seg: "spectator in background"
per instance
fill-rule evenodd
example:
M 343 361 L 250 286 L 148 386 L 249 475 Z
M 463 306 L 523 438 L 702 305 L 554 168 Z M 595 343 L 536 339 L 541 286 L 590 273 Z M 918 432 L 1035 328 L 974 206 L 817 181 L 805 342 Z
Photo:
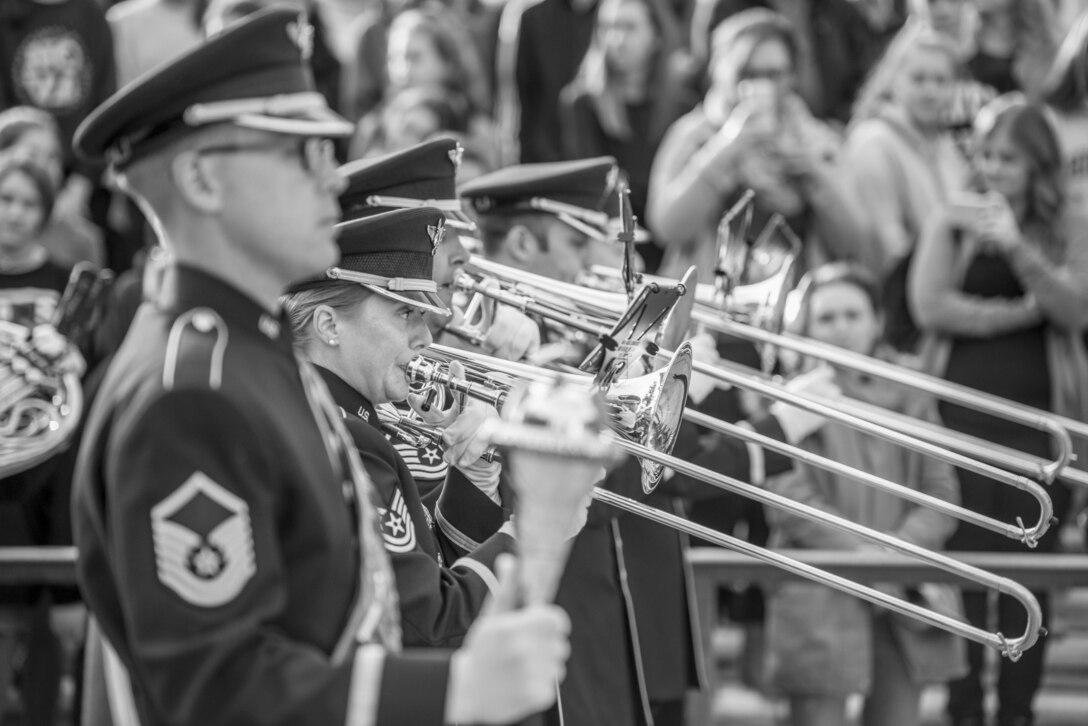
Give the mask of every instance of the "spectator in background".
M 843 168 L 861 208 L 868 211 L 870 232 L 864 253 L 859 257 L 881 283 L 882 305 L 887 315 L 885 335 L 896 348 L 911 350 L 917 342 L 917 331 L 906 307 L 906 273 L 914 246 L 926 219 L 956 191 L 965 187 L 967 171 L 946 128 L 947 112 L 957 71 L 956 49 L 946 37 L 913 19 L 896 35 L 860 93 L 842 155 Z
M 1000 97 L 978 115 L 976 174 L 984 197 L 970 205 L 946 205 L 926 224 L 909 275 L 909 302 L 920 327 L 930 335 L 925 347 L 928 372 L 1002 398 L 1083 420 L 1088 412 L 1088 365 L 1081 336 L 1088 325 L 1088 228 L 1081 210 L 1067 205 L 1060 146 L 1042 108 L 1015 94 Z M 1041 681 L 1047 642 L 1044 638 L 1015 662 L 1002 658 L 997 686 L 999 726 L 1030 726 L 1033 719 L 1032 701 Z M 940 404 L 941 417 L 948 428 L 1045 458 L 1052 454 L 1047 434 L 951 404 Z M 1009 522 L 1034 506 L 1029 495 L 962 469 L 959 474 L 964 507 Z M 985 720 L 981 645 L 968 644 L 970 674 L 950 685 L 948 711 L 954 724 L 981 724 Z M 950 550 L 999 551 L 1023 550 L 1019 543 L 985 530 L 961 526 L 949 542 Z M 1021 632 L 1025 626 L 1023 609 L 1005 596 L 998 597 L 997 632 Z M 988 622 L 987 593 L 964 593 L 966 616 L 972 624 L 982 627 Z M 1057 480 L 1051 490 L 1056 515 L 1065 518 L 1069 490 Z M 1041 539 L 1037 552 L 1051 552 L 1058 545 L 1054 530 Z M 1043 626 L 1049 621 L 1048 592 L 1034 592 L 1043 609 Z
M 880 47 L 878 38 L 874 37 L 865 19 L 852 0 L 695 0 L 692 22 L 691 46 L 696 62 L 706 64 L 713 51 L 711 38 L 721 21 L 752 8 L 766 8 L 782 14 L 793 28 L 797 93 L 803 98 L 813 114 L 822 120 L 845 124 L 856 92 Z
M 500 25 L 500 40 L 496 51 L 497 81 L 497 117 L 504 134 L 511 138 L 503 140 L 517 147 L 517 154 L 510 148 L 505 163 L 534 163 L 559 161 L 565 159 L 560 116 L 560 93 L 573 79 L 593 37 L 597 0 L 512 0 L 504 7 Z
M 457 16 L 441 8 L 429 7 L 406 10 L 398 15 L 389 26 L 387 49 L 388 84 L 381 104 L 361 119 L 349 153 L 351 159 L 373 156 L 407 148 L 440 132 L 457 137 L 465 148 L 466 157 L 484 171 L 495 168 L 498 162 L 496 141 L 488 113 L 487 88 L 471 37 Z
M 721 216 L 749 187 L 756 192 L 754 228 L 759 230 L 774 213 L 781 214 L 805 243 L 805 258 L 809 266 L 825 260 L 855 257 L 864 247 L 863 219 L 847 194 L 836 159 L 840 139 L 831 129 L 813 117 L 795 90 L 797 49 L 790 23 L 778 13 L 759 8 L 741 12 L 727 19 L 715 30 L 710 71 L 711 84 L 701 104 L 670 127 L 653 162 L 646 218 L 657 242 L 666 248 L 661 274 L 679 277 L 692 263 L 699 268 L 700 282 L 712 282 L 716 259 L 716 229 Z
M 52 261 L 38 239 L 53 210 L 55 189 L 47 171 L 23 155 L 0 154 L 0 319 L 35 330 L 31 340 L 36 342 L 40 325 L 51 320 L 68 278 L 68 269 Z M 0 722 L 16 705 L 8 700 L 18 671 L 25 722 L 34 726 L 54 724 L 61 671 L 61 648 L 50 626 L 52 600 L 50 592 L 38 586 L 6 587 L 0 595 Z M 69 483 L 61 474 L 56 456 L 0 480 L 0 547 L 71 544 L 71 533 L 58 531 L 69 519 L 57 516 L 68 501 Z
M 1054 111 L 1057 130 L 1063 156 L 1063 162 L 1068 184 L 1068 204 L 1073 208 L 1088 209 L 1088 12 L 1079 16 L 1063 41 L 1042 91 L 1042 100 Z
M 917 726 L 923 684 L 942 683 L 965 672 L 964 641 L 959 637 L 880 608 L 823 585 L 804 581 L 779 584 L 770 598 L 768 622 L 771 682 L 789 698 L 791 726 L 839 726 L 847 722 L 846 701 L 851 693 L 864 693 L 863 726 Z M 800 462 L 792 472 L 769 482 L 767 488 L 786 497 L 928 549 L 940 549 L 955 527 L 955 521 L 946 515 Z M 812 270 L 800 284 L 800 334 L 858 353 L 894 361 L 893 352 L 881 345 L 881 320 L 877 280 L 857 264 L 834 263 Z M 801 442 L 801 447 L 954 504 L 959 498 L 952 466 L 831 421 Z M 865 539 L 773 509 L 768 509 L 774 547 L 863 551 L 881 548 Z M 846 395 L 873 405 L 935 421 L 935 402 L 910 388 L 888 384 L 852 370 L 836 370 L 835 380 Z M 899 598 L 920 601 L 948 616 L 960 613 L 959 593 L 950 587 L 925 584 L 895 593 Z
M 0 108 L 22 105 L 30 105 L 48 112 L 56 119 L 63 143 L 66 180 L 57 197 L 58 213 L 65 217 L 78 214 L 89 217 L 89 200 L 100 170 L 76 161 L 71 150 L 71 142 L 76 127 L 87 114 L 114 90 L 115 82 L 112 37 L 102 9 L 94 0 L 6 0 L 0 7 L 0 102 Z
M 25 156 L 47 172 L 55 195 L 63 182 L 62 151 L 57 124 L 47 112 L 28 106 L 19 106 L 0 112 L 0 153 L 7 152 Z M 90 262 L 100 268 L 107 264 L 102 232 L 82 215 L 66 216 L 54 212 L 48 218 L 38 240 L 53 260 L 69 268 L 82 261 Z
M 595 33 L 575 78 L 561 94 L 563 132 L 562 136 L 568 157 L 573 159 L 612 155 L 628 175 L 633 212 L 639 220 L 645 219 L 646 202 L 653 157 L 667 128 L 694 105 L 696 99 L 688 99 L 678 65 L 679 33 L 675 20 L 662 0 L 603 0 L 598 9 Z M 650 272 L 655 272 L 662 256 L 657 246 L 643 246 L 639 249 Z

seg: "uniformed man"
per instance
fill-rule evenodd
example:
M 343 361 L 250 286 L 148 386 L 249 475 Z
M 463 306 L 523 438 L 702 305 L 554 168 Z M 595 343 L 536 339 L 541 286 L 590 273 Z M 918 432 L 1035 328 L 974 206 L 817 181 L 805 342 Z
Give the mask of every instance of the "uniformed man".
M 337 262 L 332 230 L 339 217 L 336 196 L 342 188 L 327 139 L 351 134 L 352 126 L 327 109 L 304 64 L 311 32 L 302 19 L 284 10 L 257 13 L 116 95 L 91 115 L 76 135 L 76 147 L 86 159 L 109 159 L 154 224 L 173 256 L 155 303 L 144 305 L 111 366 L 87 423 L 75 486 L 74 513 L 80 585 L 104 635 L 112 694 L 145 724 L 428 724 L 512 721 L 548 705 L 565 667 L 567 618 L 553 606 L 512 610 L 514 587 L 501 566 L 496 612 L 482 618 L 457 652 L 402 653 L 394 582 L 376 523 L 369 483 L 320 376 L 307 364 L 298 364 L 276 300 L 290 283 L 318 275 Z
M 683 724 L 685 693 L 705 685 L 704 664 L 691 573 L 683 557 L 687 536 L 634 515 L 618 515 L 597 504 L 577 541 L 558 600 L 571 612 L 573 653 L 561 700 L 568 724 L 627 723 Z M 462 196 L 475 212 L 487 257 L 498 262 L 571 282 L 595 263 L 620 257 L 623 251 L 611 235 L 617 168 L 609 157 L 592 160 L 511 167 L 473 180 L 462 188 Z M 718 472 L 760 483 L 764 477 L 789 469 L 790 460 L 739 440 L 705 432 L 686 422 L 678 437 L 674 455 Z M 644 503 L 685 517 L 685 499 L 723 498 L 723 491 L 685 477 L 673 477 L 659 485 Z M 818 418 L 785 407 L 777 415 L 758 416 L 745 424 L 775 439 L 796 440 L 821 423 Z M 604 486 L 625 495 L 644 498 L 636 474 L 626 467 L 613 471 Z M 704 376 L 693 376 L 688 403 L 713 405 L 714 385 Z M 713 341 L 706 335 L 693 340 L 696 359 L 712 364 L 718 359 Z M 611 660 L 613 675 L 601 681 L 613 687 L 609 692 L 592 681 Z M 634 702 L 633 713 L 609 706 Z
M 479 428 L 495 411 L 472 398 L 454 405 L 444 420 L 444 441 L 431 442 L 434 459 L 453 460 L 441 486 L 431 491 L 427 509 L 407 463 L 383 434 L 382 419 L 375 407 L 406 400 L 410 390 L 402 367 L 432 342 L 425 318 L 428 314 L 450 316 L 431 276 L 434 253 L 444 244 L 445 218 L 439 209 L 418 206 L 361 218 L 339 225 L 340 262 L 322 278 L 296 286 L 284 299 L 298 349 L 314 364 L 330 389 L 377 492 L 381 530 L 397 581 L 405 644 L 427 646 L 456 644 L 464 637 L 495 581 L 493 564 L 497 554 L 512 550 L 511 523 L 500 533 L 507 516 L 499 489 L 501 464 L 481 458 L 488 445 L 478 437 Z M 429 510 L 434 511 L 439 526 L 434 526 Z
M 594 262 L 612 257 L 615 267 L 623 250 L 608 238 L 609 210 L 615 203 L 619 169 L 610 157 L 589 160 L 510 167 L 475 179 L 462 188 L 462 195 L 475 213 L 487 259 L 571 283 Z M 564 723 L 568 726 L 628 726 L 651 723 L 642 675 L 632 602 L 627 588 L 622 542 L 613 509 L 596 504 L 591 507 L 588 522 L 576 539 L 556 600 L 570 613 L 572 622 L 572 656 L 568 666 L 568 677 L 561 687 L 560 708 L 548 714 L 548 723 Z M 642 495 L 637 463 L 631 459 L 608 477 L 604 486 L 627 495 Z

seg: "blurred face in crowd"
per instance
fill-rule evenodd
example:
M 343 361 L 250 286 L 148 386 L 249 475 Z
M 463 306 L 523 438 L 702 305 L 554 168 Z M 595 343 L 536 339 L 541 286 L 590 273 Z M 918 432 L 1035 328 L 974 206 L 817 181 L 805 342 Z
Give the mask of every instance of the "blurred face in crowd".
M 880 336 L 880 321 L 866 293 L 856 285 L 846 282 L 831 282 L 815 288 L 809 296 L 808 323 L 808 335 L 817 340 L 844 348 L 857 353 L 868 354 L 872 352 Z
M 982 140 L 976 154 L 976 163 L 979 174 L 988 189 L 1003 194 L 1015 207 L 1018 202 L 1026 199 L 1032 183 L 1032 166 L 1031 161 L 1023 149 L 1012 140 L 1007 124 L 1000 124 Z
M 780 96 L 786 95 L 793 89 L 795 82 L 795 71 L 792 57 L 788 46 L 778 38 L 771 37 L 756 43 L 746 61 L 742 63 L 739 68 L 732 67 L 736 61 L 729 53 L 720 63 L 716 63 L 712 77 L 715 83 L 726 83 L 730 91 L 728 96 L 735 96 L 735 86 L 743 81 L 766 81 L 774 84 Z
M 24 155 L 46 170 L 55 187 L 59 189 L 63 180 L 62 152 L 59 140 L 55 134 L 46 128 L 35 127 L 26 129 L 12 147 L 16 152 Z
M 367 296 L 362 302 L 350 308 L 334 313 L 338 316 L 337 335 L 339 345 L 335 348 L 340 364 L 336 366 L 338 375 L 374 404 L 406 400 L 409 390 L 405 369 L 408 362 L 432 342 L 431 333 L 425 321 L 425 312 L 420 308 L 375 293 Z
M 954 61 L 942 50 L 935 47 L 921 46 L 907 54 L 892 84 L 891 95 L 892 101 L 903 110 L 914 124 L 923 129 L 934 129 L 941 126 L 951 100 L 954 77 Z
M 922 0 L 930 24 L 934 30 L 951 38 L 958 39 L 962 31 L 966 8 L 968 0 Z
M 0 180 L 0 253 L 9 254 L 20 250 L 36 237 L 44 221 L 44 208 L 40 193 L 32 178 L 21 170 L 15 169 L 5 174 Z
M 657 32 L 654 25 L 649 6 L 642 0 L 607 0 L 600 8 L 598 19 L 598 33 L 609 66 L 612 70 L 621 72 L 644 71 L 648 70 L 658 43 Z
M 426 84 L 441 84 L 447 79 L 446 65 L 433 40 L 409 14 L 393 20 L 389 31 L 387 49 L 387 73 L 390 84 L 395 88 Z

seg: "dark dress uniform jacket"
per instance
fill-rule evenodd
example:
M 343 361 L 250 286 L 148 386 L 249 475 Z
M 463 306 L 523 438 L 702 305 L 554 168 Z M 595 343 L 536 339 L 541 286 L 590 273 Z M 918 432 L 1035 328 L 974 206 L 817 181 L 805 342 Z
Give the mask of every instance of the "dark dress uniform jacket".
M 109 642 L 127 671 L 142 724 L 342 724 L 357 716 L 360 703 L 376 704 L 376 724 L 442 723 L 448 668 L 448 653 L 397 654 L 374 644 L 359 645 L 347 623 L 363 591 L 358 516 L 334 470 L 306 396 L 286 325 L 218 278 L 181 266 L 168 276 L 159 303 L 142 307 L 108 374 L 89 417 L 78 466 L 74 507 L 79 583 Z M 332 657 L 342 642 L 347 656 Z
M 416 483 L 405 461 L 377 427 L 379 419 L 371 403 L 330 370 L 318 368 L 343 416 L 363 463 L 374 485 L 382 535 L 395 572 L 405 646 L 457 646 L 475 619 L 496 580 L 492 572 L 494 560 L 500 553 L 513 551 L 513 538 L 497 532 L 507 513 L 466 478 L 457 468 L 449 467 L 445 485 L 435 491 L 442 527 L 433 527 L 431 514 L 422 502 Z

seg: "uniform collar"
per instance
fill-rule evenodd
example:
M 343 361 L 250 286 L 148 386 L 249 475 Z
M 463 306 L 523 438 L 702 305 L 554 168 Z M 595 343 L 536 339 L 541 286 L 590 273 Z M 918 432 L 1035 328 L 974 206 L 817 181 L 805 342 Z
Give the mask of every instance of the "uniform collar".
M 379 428 L 379 420 L 372 403 L 336 374 L 322 366 L 314 364 L 316 369 L 324 380 L 334 400 L 344 413 L 346 417 L 358 418 L 369 423 L 375 427 Z
M 269 341 L 272 345 L 289 353 L 292 349 L 292 339 L 288 322 L 281 311 L 271 312 L 223 279 L 190 266 L 178 264 L 170 267 L 165 273 L 158 301 L 159 308 L 180 312 L 199 307 L 209 307 L 222 318 L 231 331 L 248 331 L 255 336 Z

